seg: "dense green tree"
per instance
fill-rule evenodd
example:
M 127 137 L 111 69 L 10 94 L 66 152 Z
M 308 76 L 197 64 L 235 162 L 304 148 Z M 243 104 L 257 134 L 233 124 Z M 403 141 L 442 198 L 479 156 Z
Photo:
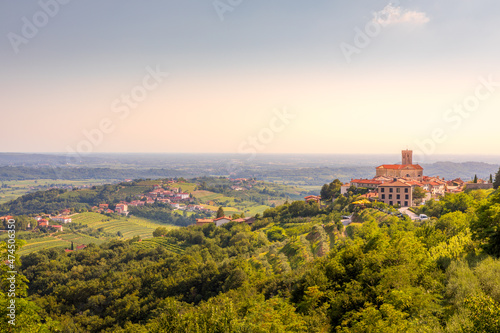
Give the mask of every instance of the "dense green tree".
M 426 195 L 426 194 L 422 187 L 416 186 L 414 189 L 412 194 L 413 198 L 414 201 L 420 204 L 425 197 Z
M 325 184 L 321 189 L 320 194 L 322 200 L 326 201 L 330 201 L 335 197 L 339 196 L 341 189 L 342 183 L 340 180 L 336 179 L 334 181 L 329 184 Z
M 494 189 L 498 189 L 500 186 L 500 167 L 499 169 L 495 176 L 495 182 L 494 180 L 493 185 Z
M 473 183 L 477 183 L 478 182 L 478 178 L 477 175 L 475 175 L 473 181 Z
M 472 221 L 471 229 L 474 238 L 482 243 L 486 251 L 491 254 L 496 256 L 500 256 L 500 191 L 497 191 L 491 196 L 489 200 L 478 208 L 477 213 L 478 218 Z

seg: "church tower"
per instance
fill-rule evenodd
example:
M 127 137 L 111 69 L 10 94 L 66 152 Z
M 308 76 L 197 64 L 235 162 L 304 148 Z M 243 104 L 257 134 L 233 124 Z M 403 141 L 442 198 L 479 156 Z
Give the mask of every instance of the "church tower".
M 403 150 L 402 153 L 402 165 L 409 165 L 413 164 L 412 159 L 412 150 Z

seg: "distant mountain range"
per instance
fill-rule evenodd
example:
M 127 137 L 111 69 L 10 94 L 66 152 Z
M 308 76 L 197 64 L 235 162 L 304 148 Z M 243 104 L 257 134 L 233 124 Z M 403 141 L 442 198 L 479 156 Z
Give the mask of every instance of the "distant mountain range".
M 392 163 L 399 158 L 395 155 L 373 155 L 369 156 L 343 155 L 260 155 L 253 159 L 244 158 L 236 154 L 92 154 L 81 160 L 58 154 L 32 154 L 0 153 L 0 181 L 27 179 L 108 179 L 118 180 L 126 178 L 149 178 L 211 176 L 230 176 L 236 178 L 249 178 L 254 177 L 262 180 L 291 183 L 299 185 L 320 186 L 337 178 L 344 182 L 354 178 L 372 178 L 375 174 L 375 167 L 383 163 Z M 474 175 L 486 179 L 499 170 L 499 164 L 480 162 L 437 162 L 422 164 L 425 176 L 440 176 L 446 179 L 461 178 L 466 181 L 473 179 Z

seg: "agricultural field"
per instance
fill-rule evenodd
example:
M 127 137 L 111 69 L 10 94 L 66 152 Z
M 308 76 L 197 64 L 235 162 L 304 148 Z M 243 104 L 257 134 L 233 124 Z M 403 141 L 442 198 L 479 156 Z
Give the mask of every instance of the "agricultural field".
M 89 212 L 90 213 L 82 213 L 73 217 L 73 223 L 78 223 L 86 225 L 91 228 L 96 229 L 102 228 L 104 232 L 116 234 L 120 231 L 124 238 L 131 238 L 138 236 L 143 239 L 147 238 L 151 238 L 154 230 L 159 227 L 178 228 L 177 226 L 168 225 L 142 218 L 133 216 L 129 217 L 112 218 L 102 214 Z
M 80 187 L 86 186 L 88 187 L 106 184 L 112 182 L 111 180 L 64 180 L 42 179 L 36 180 L 27 180 L 5 181 L 0 181 L 0 204 L 13 200 L 27 193 L 46 190 L 52 187 L 67 187 L 71 186 Z
M 201 201 L 203 207 L 216 211 L 220 207 L 216 204 L 220 204 L 223 208 L 227 216 L 235 213 L 239 214 L 243 213 L 247 216 L 253 216 L 258 213 L 261 214 L 267 209 L 271 207 L 269 206 L 274 203 L 276 205 L 285 201 L 283 200 L 278 203 L 278 200 L 274 201 L 269 201 L 269 205 L 261 205 L 255 202 L 243 199 L 238 199 L 233 197 L 229 197 L 222 194 L 208 191 L 196 191 L 192 192 L 193 196 Z M 243 193 L 242 197 L 248 196 L 247 194 Z M 209 204 L 210 202 L 214 203 L 213 205 Z
M 88 212 L 75 215 L 72 217 L 73 221 L 71 224 L 79 224 L 86 225 L 93 229 L 100 229 L 106 233 L 117 235 L 119 231 L 124 239 L 130 239 L 138 235 L 142 239 L 153 238 L 152 233 L 157 227 L 178 228 L 177 226 L 168 225 L 142 218 L 136 217 L 128 217 L 112 218 L 101 214 Z M 44 237 L 31 239 L 21 248 L 18 255 L 25 255 L 40 250 L 54 248 L 61 248 L 70 249 L 72 241 L 74 246 L 85 245 L 92 243 L 99 245 L 111 239 L 110 237 L 102 237 L 98 238 L 87 235 L 77 231 L 72 231 L 68 225 L 64 225 L 64 233 L 58 233 L 48 234 Z
M 26 244 L 18 251 L 18 254 L 22 256 L 30 253 L 46 249 L 57 248 L 70 248 L 71 242 L 59 239 L 55 237 L 47 236 L 47 237 L 28 240 Z M 75 245 L 76 247 L 76 242 Z
M 191 193 L 191 192 L 195 191 L 195 189 L 197 186 L 197 184 L 191 183 L 182 182 L 180 183 L 170 184 L 170 188 L 181 188 L 183 192 Z
M 181 254 L 184 253 L 184 249 L 181 247 L 170 243 L 165 239 L 161 237 L 156 237 L 154 238 L 153 238 L 134 243 L 134 246 L 140 249 L 152 249 L 157 247 L 160 246 L 168 250 L 177 254 Z

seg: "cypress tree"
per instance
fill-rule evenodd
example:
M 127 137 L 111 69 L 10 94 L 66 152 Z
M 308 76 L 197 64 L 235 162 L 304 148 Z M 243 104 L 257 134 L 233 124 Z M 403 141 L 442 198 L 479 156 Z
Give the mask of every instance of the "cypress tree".
M 225 213 L 222 206 L 220 206 L 217 212 L 216 217 L 217 218 L 224 217 L 225 215 Z

